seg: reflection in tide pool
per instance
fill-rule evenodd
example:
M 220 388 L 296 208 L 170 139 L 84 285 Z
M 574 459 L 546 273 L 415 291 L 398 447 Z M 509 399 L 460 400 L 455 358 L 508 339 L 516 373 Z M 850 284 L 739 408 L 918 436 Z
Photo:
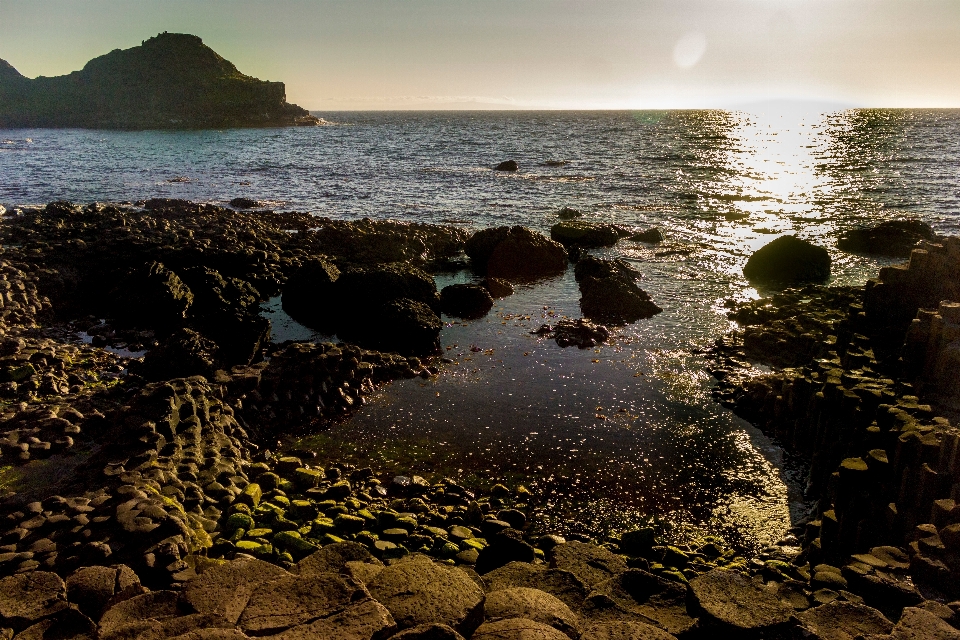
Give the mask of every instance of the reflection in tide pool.
M 643 275 L 642 286 L 665 311 L 657 316 L 615 331 L 612 343 L 594 350 L 563 349 L 528 332 L 559 315 L 580 317 L 573 274 L 520 289 L 483 320 L 449 323 L 441 335 L 450 362 L 435 380 L 405 380 L 387 386 L 355 416 L 312 439 L 325 458 L 367 460 L 386 471 L 421 472 L 433 469 L 471 481 L 502 476 L 534 484 L 544 497 L 543 526 L 600 531 L 656 515 L 684 530 L 708 529 L 757 545 L 779 539 L 800 507 L 788 460 L 772 442 L 710 400 L 710 380 L 696 351 L 729 329 L 723 301 L 765 295 L 742 280 L 741 268 L 752 251 L 784 233 L 793 233 L 827 247 L 833 259 L 833 284 L 860 284 L 887 261 L 839 253 L 835 236 L 849 228 L 904 216 L 923 218 L 941 232 L 960 231 L 960 112 L 929 110 L 852 110 L 829 112 L 787 104 L 740 111 L 321 113 L 329 127 L 185 132 L 112 132 L 69 130 L 0 131 L 0 204 L 172 197 L 224 203 L 238 196 L 285 203 L 284 208 L 340 218 L 372 217 L 455 224 L 470 228 L 520 224 L 547 232 L 564 205 L 584 211 L 584 219 L 661 230 L 667 241 L 656 246 L 624 240 L 599 254 L 629 260 Z M 312 339 L 312 332 L 288 325 L 275 299 L 266 306 L 278 337 Z M 496 163 L 512 157 L 521 165 L 518 173 L 493 172 Z

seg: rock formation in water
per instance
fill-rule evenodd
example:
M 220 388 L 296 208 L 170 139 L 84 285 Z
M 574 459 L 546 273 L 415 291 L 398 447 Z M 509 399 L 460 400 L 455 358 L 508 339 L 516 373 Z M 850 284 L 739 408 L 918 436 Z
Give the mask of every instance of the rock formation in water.
M 0 59 L 0 128 L 71 127 L 138 130 L 315 125 L 320 121 L 302 108 L 286 102 L 284 83 L 263 81 L 240 73 L 235 66 L 205 45 L 199 37 L 186 34 L 163 33 L 130 49 L 113 51 L 88 62 L 83 69 L 64 76 L 27 79 L 7 62 Z

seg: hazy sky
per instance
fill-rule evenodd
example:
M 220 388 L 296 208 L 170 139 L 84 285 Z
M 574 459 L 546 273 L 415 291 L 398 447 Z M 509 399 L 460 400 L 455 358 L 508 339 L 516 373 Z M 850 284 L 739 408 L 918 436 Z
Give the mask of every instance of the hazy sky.
M 768 99 L 797 98 L 875 106 L 960 106 L 960 0 L 271 0 L 0 0 L 0 55 L 29 77 L 60 75 L 80 68 L 87 60 L 115 48 L 128 48 L 161 31 L 194 33 L 246 74 L 286 83 L 289 100 L 313 110 L 484 107 L 529 108 L 639 108 L 721 106 Z

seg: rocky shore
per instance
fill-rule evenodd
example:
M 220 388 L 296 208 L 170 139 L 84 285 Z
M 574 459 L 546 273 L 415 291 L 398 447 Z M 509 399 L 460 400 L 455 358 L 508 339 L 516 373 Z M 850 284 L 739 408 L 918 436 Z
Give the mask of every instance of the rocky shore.
M 820 498 L 817 513 L 797 533 L 799 538 L 749 558 L 714 538 L 674 547 L 648 527 L 600 540 L 535 530 L 530 519 L 539 498 L 523 486 L 496 484 L 483 491 L 431 474 L 386 477 L 377 470 L 340 463 L 317 464 L 312 451 L 274 451 L 278 438 L 295 430 L 318 428 L 350 411 L 385 380 L 438 375 L 439 313 L 476 317 L 511 290 L 511 282 L 562 272 L 574 256 L 584 318 L 544 327 L 563 345 L 593 346 L 609 333 L 595 322 L 628 323 L 660 311 L 627 265 L 579 254 L 530 229 L 505 227 L 468 234 L 457 228 L 390 222 L 328 220 L 304 214 L 236 210 L 181 201 L 155 200 L 128 205 L 51 205 L 7 212 L 0 227 L 0 488 L 0 636 L 7 638 L 480 638 L 755 638 L 959 637 L 957 596 L 957 435 L 948 420 L 914 394 L 937 398 L 937 408 L 955 400 L 955 307 L 927 301 L 950 294 L 960 246 L 952 240 L 913 256 L 910 268 L 887 271 L 865 291 L 809 288 L 734 311 L 746 333 L 720 342 L 715 353 L 720 398 L 812 460 L 810 495 Z M 281 293 L 290 314 L 307 325 L 352 336 L 348 343 L 272 343 L 257 304 Z M 437 291 L 429 272 L 466 263 L 487 279 Z M 747 360 L 791 353 L 785 371 L 764 377 L 748 375 Z M 903 358 L 888 344 L 902 324 Z M 940 313 L 903 310 L 909 300 Z M 378 322 L 364 324 L 357 308 Z

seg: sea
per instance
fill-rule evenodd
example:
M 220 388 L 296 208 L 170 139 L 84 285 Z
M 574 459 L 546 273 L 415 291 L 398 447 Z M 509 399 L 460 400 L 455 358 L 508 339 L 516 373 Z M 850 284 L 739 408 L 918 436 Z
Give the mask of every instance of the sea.
M 794 234 L 828 248 L 833 260 L 832 285 L 860 285 L 893 260 L 841 253 L 835 239 L 845 230 L 894 219 L 917 218 L 945 235 L 960 232 L 960 110 L 830 109 L 802 103 L 766 103 L 734 110 L 455 112 L 322 112 L 323 127 L 192 131 L 0 130 L 0 204 L 8 209 L 57 200 L 131 202 L 157 196 L 225 204 L 237 196 L 265 201 L 276 211 L 303 211 L 338 219 L 372 218 L 448 224 L 470 229 L 519 224 L 548 233 L 562 207 L 578 209 L 586 220 L 662 230 L 665 241 L 655 246 L 626 240 L 595 254 L 626 259 L 643 275 L 640 284 L 664 312 L 614 331 L 610 343 L 593 349 L 563 348 L 531 332 L 562 317 L 579 317 L 578 292 L 571 270 L 563 276 L 519 287 L 482 320 L 444 318 L 442 371 L 436 378 L 397 381 L 381 388 L 357 412 L 318 433 L 292 434 L 277 446 L 314 450 L 320 463 L 351 462 L 391 475 L 448 476 L 478 487 L 498 480 L 529 487 L 537 495 L 535 528 L 603 537 L 649 522 L 677 541 L 709 534 L 754 550 L 779 542 L 812 506 L 803 496 L 803 460 L 793 458 L 758 430 L 711 400 L 712 379 L 701 351 L 736 326 L 726 318 L 727 304 L 773 293 L 752 287 L 740 272 L 750 253 L 783 234 Z M 272 320 L 275 339 L 328 340 L 286 317 L 277 298 L 264 301 L 263 314 Z M 436 275 L 438 286 L 474 280 L 477 276 L 466 270 Z M 494 171 L 499 161 L 516 160 L 517 172 Z

